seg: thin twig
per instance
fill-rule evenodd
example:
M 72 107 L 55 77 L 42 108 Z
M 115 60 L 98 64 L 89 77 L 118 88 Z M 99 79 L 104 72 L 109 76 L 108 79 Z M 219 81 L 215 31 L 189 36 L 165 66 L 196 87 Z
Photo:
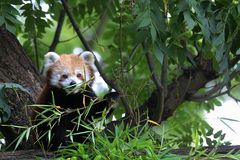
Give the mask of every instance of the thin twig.
M 147 51 L 146 56 L 147 61 L 149 68 L 149 69 L 151 73 L 151 77 L 156 87 L 159 92 L 160 93 L 163 88 L 163 86 L 161 82 L 156 73 L 155 67 L 154 67 L 152 55 L 148 52 Z
M 55 33 L 53 40 L 50 46 L 48 51 L 53 51 L 55 50 L 57 45 L 59 42 L 59 40 L 62 28 L 64 21 L 65 16 L 65 12 L 66 11 L 62 10 L 61 9 L 58 21 L 58 23 Z
M 161 92 L 160 93 L 160 99 L 161 97 L 160 104 L 160 108 L 158 108 L 159 110 L 159 115 L 157 119 L 157 123 L 160 123 L 162 120 L 165 104 L 165 97 L 167 96 L 168 92 L 167 88 L 168 72 L 168 57 L 167 53 L 164 53 L 163 62 L 161 72 L 161 83 L 163 87 Z M 168 1 L 164 1 L 164 16 L 165 22 L 167 25 L 168 21 L 167 19 L 168 11 Z
M 39 55 L 37 43 L 37 40 L 36 33 L 33 38 L 34 52 L 35 52 L 36 60 L 36 64 L 38 71 L 40 68 L 39 59 Z
M 119 50 L 120 62 L 120 66 L 121 76 L 122 80 L 124 76 L 123 73 L 123 66 L 124 68 L 123 63 L 124 63 L 123 60 L 123 55 L 122 50 L 123 44 L 122 40 L 123 36 L 122 31 L 122 21 L 123 23 L 122 16 L 122 7 L 120 4 L 119 14 L 120 12 L 119 23 Z
M 131 61 L 132 60 L 135 54 L 137 49 L 138 49 L 139 44 L 136 44 L 133 48 L 129 54 L 129 55 L 127 59 L 129 60 L 127 61 L 126 61 L 123 67 L 125 69 L 127 66 L 130 60 Z M 138 60 L 137 62 L 139 62 Z M 127 72 L 126 70 L 125 72 Z
M 185 97 L 188 91 L 192 81 L 192 72 L 190 71 L 189 79 L 187 85 L 184 90 L 184 93 L 181 95 L 180 100 L 183 100 Z
M 197 67 L 196 62 L 194 60 L 193 53 L 191 53 L 187 47 L 187 43 L 183 40 L 180 41 L 180 42 L 183 48 L 186 52 L 186 54 L 187 58 L 192 65 L 192 66 Z
M 165 54 L 163 60 L 163 62 L 161 74 L 161 83 L 163 87 L 162 91 L 160 93 L 161 102 L 159 110 L 159 116 L 157 120 L 158 123 L 160 123 L 162 119 L 163 115 L 164 108 L 165 104 L 165 98 L 168 93 L 167 88 L 168 71 L 168 55 Z
M 116 90 L 116 91 L 120 96 L 122 102 L 125 108 L 127 116 L 132 116 L 130 117 L 134 118 L 134 115 L 132 110 L 130 106 L 129 105 L 127 98 L 125 97 L 123 92 L 114 82 L 107 78 L 105 74 L 104 74 L 100 65 L 95 56 L 94 55 L 95 59 L 95 64 L 100 74 L 106 83 L 112 88 Z M 68 16 L 69 19 L 75 31 L 83 44 L 83 45 L 87 51 L 93 52 L 92 50 L 85 39 L 83 35 L 78 27 L 78 26 L 71 13 L 69 10 L 69 8 L 67 2 L 65 0 L 61 0 L 63 7 Z

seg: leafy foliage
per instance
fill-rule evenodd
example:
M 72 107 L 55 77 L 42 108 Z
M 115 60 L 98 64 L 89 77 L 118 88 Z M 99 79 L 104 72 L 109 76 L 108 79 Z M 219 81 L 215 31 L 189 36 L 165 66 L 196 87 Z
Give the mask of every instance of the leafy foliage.
M 98 35 L 94 42 L 94 49 L 101 53 L 104 59 L 105 65 L 105 70 L 116 82 L 124 90 L 125 96 L 129 98 L 131 108 L 136 108 L 145 102 L 156 87 L 150 79 L 153 73 L 149 69 L 145 55 L 147 51 L 154 56 L 153 63 L 156 69 L 156 74 L 159 78 L 164 74 L 163 69 L 164 56 L 168 58 L 167 73 L 168 75 L 166 85 L 175 84 L 178 91 L 178 78 L 182 75 L 187 75 L 191 79 L 191 71 L 195 69 L 200 70 L 209 71 L 209 62 L 213 67 L 214 75 L 209 75 L 209 77 L 216 76 L 210 82 L 213 86 L 205 85 L 200 89 L 196 91 L 192 90 L 183 95 L 178 94 L 174 97 L 181 97 L 189 101 L 195 101 L 191 97 L 194 92 L 201 95 L 197 102 L 186 102 L 182 104 L 176 112 L 173 117 L 169 118 L 162 126 L 156 128 L 156 134 L 161 136 L 170 146 L 175 147 L 190 146 L 194 140 L 196 145 L 201 145 L 206 142 L 209 145 L 224 144 L 224 133 L 212 129 L 206 122 L 203 116 L 204 111 L 209 111 L 222 104 L 216 97 L 224 94 L 228 94 L 236 100 L 239 100 L 239 96 L 238 87 L 240 79 L 239 73 L 240 69 L 239 61 L 240 49 L 239 43 L 240 31 L 240 3 L 236 0 L 217 0 L 213 1 L 205 0 L 165 0 L 161 1 L 151 0 L 140 0 L 136 1 L 132 0 L 117 1 L 105 0 L 72 0 L 68 2 L 72 12 L 87 40 L 91 42 L 91 37 Z M 62 9 L 60 2 L 51 0 L 43 1 L 39 0 L 35 1 L 5 0 L 0 1 L 0 26 L 3 25 L 10 31 L 18 36 L 27 52 L 35 62 L 36 57 L 40 57 L 36 61 L 41 61 L 51 42 L 52 37 L 54 37 L 55 29 L 60 12 Z M 103 137 L 97 136 L 98 145 L 93 148 L 89 148 L 84 145 L 77 144 L 77 149 L 73 151 L 79 153 L 86 155 L 87 150 L 95 151 L 100 154 L 99 150 L 104 151 L 103 143 L 112 146 L 113 151 L 105 151 L 112 156 L 111 153 L 125 155 L 129 150 L 128 145 L 134 148 L 138 144 L 141 148 L 143 143 L 134 141 L 131 145 L 117 139 L 114 145 L 110 142 L 105 142 Z M 76 34 L 72 31 L 68 18 L 64 23 L 58 45 L 56 50 L 61 53 L 70 53 L 74 47 L 82 47 L 80 42 L 77 38 Z M 108 21 L 104 23 L 102 34 L 97 35 L 97 26 L 101 23 L 101 19 L 106 13 Z M 121 106 L 114 113 L 117 119 L 121 118 L 122 114 L 125 112 Z M 6 121 L 10 113 L 7 109 L 2 107 Z M 153 141 L 148 141 L 143 138 L 143 142 L 155 147 Z M 152 153 L 145 156 L 156 156 L 151 149 L 145 152 Z M 107 155 L 87 155 L 92 158 L 101 157 Z M 21 26 L 20 19 L 24 19 L 24 26 Z M 47 10 L 43 10 L 43 4 L 49 7 Z M 75 154 L 70 149 L 70 153 Z M 131 151 L 130 156 L 134 156 Z M 168 93 L 173 92 L 170 89 Z
M 21 16 L 20 15 L 19 9 L 18 11 L 13 5 L 18 5 L 22 4 L 22 1 L 20 0 L 2 0 L 0 3 L 0 26 L 5 25 L 8 30 L 14 34 L 16 33 L 16 26 L 20 25 L 21 23 L 17 18 L 17 16 Z
M 224 139 L 225 135 L 226 134 L 221 131 L 217 131 L 217 132 L 205 121 L 204 116 L 204 112 L 203 108 L 209 109 L 212 104 L 212 109 L 214 106 L 214 102 L 201 103 L 199 104 L 191 102 L 187 102 L 180 106 L 176 111 L 175 116 L 172 117 L 168 119 L 168 121 L 157 127 L 154 127 L 153 130 L 160 138 L 159 139 L 163 138 L 165 142 L 173 147 L 181 147 L 188 146 L 199 147 L 203 146 L 207 144 L 208 146 L 223 145 L 229 145 L 229 142 L 225 142 Z
M 105 135 L 98 134 L 93 140 L 93 146 L 89 146 L 88 144 L 76 144 L 63 149 L 58 152 L 63 157 L 58 159 L 68 158 L 77 159 L 136 159 L 178 159 L 186 156 L 177 156 L 169 153 L 168 154 L 169 150 L 162 151 L 155 151 L 155 148 L 161 148 L 161 146 L 158 146 L 152 138 L 148 131 L 148 129 L 146 126 L 142 128 L 135 127 L 133 128 L 126 127 L 125 130 L 123 125 L 119 125 L 121 126 L 116 127 L 114 133 L 112 133 L 113 140 Z

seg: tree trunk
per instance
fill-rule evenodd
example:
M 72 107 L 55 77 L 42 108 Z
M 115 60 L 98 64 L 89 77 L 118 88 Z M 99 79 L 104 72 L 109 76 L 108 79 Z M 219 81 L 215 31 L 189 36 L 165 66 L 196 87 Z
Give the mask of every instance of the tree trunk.
M 42 82 L 39 74 L 32 62 L 27 56 L 24 51 L 21 45 L 14 35 L 7 31 L 4 27 L 0 27 L 0 83 L 15 83 L 19 84 L 29 92 L 29 93 L 22 91 L 13 89 L 9 89 L 5 90 L 4 95 L 5 95 L 5 99 L 10 107 L 11 111 L 11 116 L 7 123 L 7 124 L 12 125 L 18 125 L 25 126 L 30 124 L 30 117 L 31 109 L 27 109 L 26 105 L 34 104 L 36 98 L 42 87 Z M 19 131 L 15 128 L 5 127 L 0 125 L 0 132 L 2 132 L 8 144 L 12 142 L 18 135 Z M 25 148 L 30 144 L 21 147 Z

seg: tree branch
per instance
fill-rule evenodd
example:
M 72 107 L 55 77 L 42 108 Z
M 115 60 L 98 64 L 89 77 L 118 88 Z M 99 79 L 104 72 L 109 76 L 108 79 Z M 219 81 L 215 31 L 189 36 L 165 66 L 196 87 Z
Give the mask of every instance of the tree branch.
M 36 66 L 39 71 L 40 68 L 39 59 L 39 55 L 37 43 L 37 39 L 36 35 L 34 35 L 33 40 L 34 50 L 36 58 Z
M 161 81 L 160 80 L 157 75 L 155 69 L 153 62 L 153 59 L 151 53 L 147 51 L 145 55 L 146 55 L 147 62 L 149 67 L 149 69 L 151 73 L 151 78 L 155 85 L 157 89 L 157 94 L 158 96 L 156 104 L 156 108 L 160 109 L 158 110 L 160 111 L 156 111 L 161 115 L 158 117 L 162 118 L 161 117 L 163 110 L 163 105 L 165 105 L 161 103 L 163 102 L 162 95 L 164 98 L 164 94 L 160 94 L 164 92 L 164 88 Z M 161 121 L 157 118 L 155 119 L 151 119 L 157 122 Z
M 224 84 L 223 83 L 219 83 L 217 84 L 211 89 L 203 94 L 197 94 L 199 93 L 193 94 L 190 98 L 189 96 L 189 100 L 194 101 L 201 101 L 206 100 L 206 98 L 210 97 L 217 92 L 221 92 L 220 91 L 224 86 Z
M 209 63 L 205 60 L 203 60 L 206 65 L 204 68 L 192 68 L 194 69 L 188 68 L 191 73 L 191 75 L 190 76 L 188 72 L 185 72 L 174 81 L 170 84 L 167 87 L 169 92 L 165 95 L 164 103 L 164 107 L 161 120 L 162 121 L 166 120 L 167 118 L 171 116 L 180 104 L 189 99 L 190 96 L 196 93 L 199 89 L 204 87 L 207 83 L 217 78 L 213 73 L 213 67 L 212 69 L 211 63 Z M 144 104 L 139 107 L 140 113 L 141 111 L 143 115 L 146 110 L 148 110 L 149 114 L 149 119 L 153 119 L 157 116 L 159 116 L 159 112 L 157 113 L 158 107 L 157 109 L 157 104 L 158 94 L 157 90 L 154 90 L 148 100 L 146 100 Z M 209 76 L 209 75 L 213 75 L 214 76 Z
M 189 50 L 187 47 L 187 45 L 185 41 L 181 40 L 180 42 L 182 46 L 186 52 L 186 54 L 187 58 L 192 65 L 192 66 L 197 67 L 196 62 L 194 60 L 193 55 Z
M 163 86 L 161 82 L 156 73 L 155 67 L 154 67 L 152 55 L 151 56 L 150 52 L 148 52 L 144 55 L 146 55 L 147 62 L 149 67 L 149 69 L 151 73 L 151 77 L 156 87 L 159 92 L 160 93 L 163 88 Z
M 189 96 L 189 100 L 196 101 L 201 101 L 208 100 L 214 98 L 215 98 L 222 95 L 227 94 L 234 99 L 231 94 L 230 91 L 238 85 L 235 85 L 229 89 L 226 90 L 228 91 L 221 92 L 221 91 L 226 84 L 223 82 L 216 84 L 212 89 L 202 94 L 194 93 L 196 94 L 193 94 L 190 98 Z M 229 76 L 230 81 L 238 74 L 240 73 L 238 72 L 234 71 L 236 72 L 232 72 Z M 237 61 L 236 62 L 237 64 Z
M 66 11 L 62 10 L 61 9 L 58 21 L 58 23 L 55 33 L 53 40 L 50 46 L 48 51 L 53 51 L 55 50 L 57 45 L 59 42 L 59 40 L 62 28 L 64 21 L 65 16 L 65 12 Z
M 168 74 L 168 55 L 165 54 L 163 60 L 163 62 L 161 74 L 161 79 L 162 85 L 163 87 L 161 93 L 160 91 L 160 96 L 161 100 L 160 101 L 160 108 L 157 109 L 159 114 L 159 115 L 156 122 L 159 123 L 162 121 L 163 113 L 165 105 L 165 97 L 167 96 L 168 92 L 167 84 Z
M 125 108 L 126 114 L 134 118 L 134 115 L 132 110 L 130 106 L 129 105 L 128 100 L 121 89 L 116 85 L 116 83 L 107 78 L 107 77 L 103 72 L 101 67 L 95 56 L 94 55 L 95 59 L 95 64 L 100 74 L 106 83 L 112 88 L 116 90 L 116 91 L 120 96 L 122 102 Z M 71 13 L 69 10 L 69 8 L 67 2 L 65 0 L 61 0 L 63 7 L 68 16 L 69 19 L 75 31 L 83 44 L 83 45 L 87 51 L 93 52 L 92 50 L 85 39 L 83 35 L 78 27 L 78 26 Z

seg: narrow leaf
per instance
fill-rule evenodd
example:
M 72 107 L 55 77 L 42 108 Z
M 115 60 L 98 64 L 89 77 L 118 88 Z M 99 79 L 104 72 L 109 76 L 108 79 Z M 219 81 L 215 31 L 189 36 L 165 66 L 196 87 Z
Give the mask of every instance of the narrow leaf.
M 20 135 L 14 149 L 15 151 L 17 149 L 19 145 L 23 140 L 23 139 L 25 136 L 27 132 L 27 130 L 24 130 Z

